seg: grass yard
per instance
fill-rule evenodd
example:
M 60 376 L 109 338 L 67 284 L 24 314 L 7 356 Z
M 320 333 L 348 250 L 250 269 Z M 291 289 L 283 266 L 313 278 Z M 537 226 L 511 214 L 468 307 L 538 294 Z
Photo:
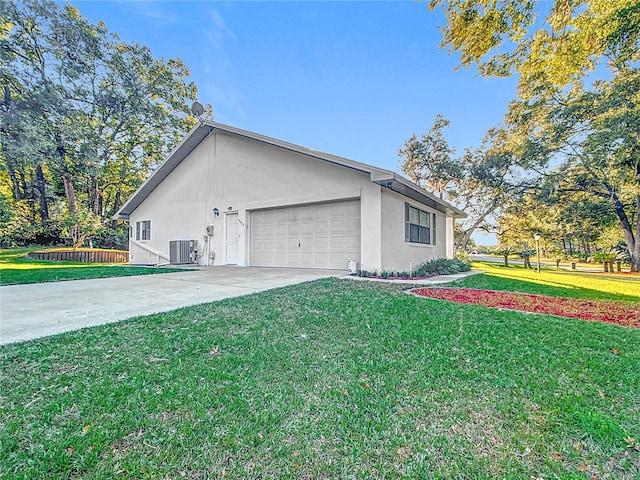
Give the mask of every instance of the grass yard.
M 93 263 L 59 262 L 32 259 L 25 256 L 34 248 L 19 248 L 17 249 L 0 249 L 0 285 L 9 285 L 85 279 L 127 276 L 183 271 L 185 269 L 149 267 L 134 267 L 126 265 L 109 265 Z
M 10 478 L 310 478 L 603 479 L 640 479 L 640 330 L 544 315 L 534 315 L 413 297 L 396 285 L 328 279 L 239 298 L 197 306 L 0 348 L 0 476 Z M 511 279 L 492 275 L 465 279 L 508 289 L 529 288 L 563 293 L 560 285 L 530 284 L 523 278 Z M 568 292 L 583 295 L 614 295 L 596 279 Z
M 487 275 L 475 275 L 456 283 L 456 285 L 471 288 L 503 290 L 565 297 L 610 300 L 625 300 L 635 302 L 640 301 L 640 273 L 591 273 L 552 268 L 542 268 L 540 273 L 529 269 L 525 269 L 519 265 L 512 265 L 508 267 L 495 263 L 474 261 L 471 266 L 475 270 L 483 270 Z

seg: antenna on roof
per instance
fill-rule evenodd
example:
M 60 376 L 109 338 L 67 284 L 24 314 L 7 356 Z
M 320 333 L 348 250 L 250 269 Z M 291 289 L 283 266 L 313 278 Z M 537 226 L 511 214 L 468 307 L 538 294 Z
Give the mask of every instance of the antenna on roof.
M 204 112 L 204 108 L 202 104 L 197 101 L 195 101 L 192 106 L 191 109 L 192 114 L 197 117 L 197 118 L 201 125 L 204 125 L 204 120 L 203 122 L 202 116 Z

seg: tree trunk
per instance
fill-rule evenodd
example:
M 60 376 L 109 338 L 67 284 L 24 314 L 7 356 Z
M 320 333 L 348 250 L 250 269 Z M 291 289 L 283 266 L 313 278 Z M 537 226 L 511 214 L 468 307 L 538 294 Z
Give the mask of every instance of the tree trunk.
M 62 178 L 69 209 L 70 212 L 73 213 L 77 210 L 77 205 L 75 191 L 70 174 L 68 172 L 64 174 L 63 173 Z
M 48 204 L 46 196 L 46 184 L 41 165 L 39 163 L 36 168 L 36 183 L 35 188 L 36 194 L 38 201 L 39 207 L 39 211 L 41 222 L 44 222 L 49 219 L 49 215 Z
M 23 196 L 19 182 L 16 173 L 15 168 L 12 161 L 8 158 L 8 154 L 5 149 L 5 158 L 8 172 L 11 179 L 12 184 L 14 193 L 14 197 L 16 201 L 22 200 Z
M 504 259 L 504 266 L 507 267 L 509 266 L 508 261 L 508 255 L 503 255 Z
M 121 191 L 117 190 L 115 197 L 114 206 L 114 214 L 117 213 L 120 208 L 121 204 Z M 118 221 L 114 219 L 114 220 L 111 221 L 112 228 L 116 229 L 118 224 Z
M 635 214 L 636 220 L 636 229 L 635 234 L 627 216 L 623 206 L 618 198 L 617 194 L 613 193 L 610 198 L 610 202 L 613 206 L 614 212 L 618 218 L 623 230 L 626 245 L 631 258 L 631 272 L 640 272 L 640 194 L 636 198 L 636 210 Z
M 98 184 L 98 177 L 93 177 L 90 182 L 89 191 L 89 205 L 91 210 L 95 215 L 102 216 L 102 197 L 103 193 Z

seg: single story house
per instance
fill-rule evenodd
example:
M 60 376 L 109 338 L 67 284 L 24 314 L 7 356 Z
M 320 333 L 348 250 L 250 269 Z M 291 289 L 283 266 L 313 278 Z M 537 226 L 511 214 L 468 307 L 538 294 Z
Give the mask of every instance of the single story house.
M 407 271 L 426 259 L 453 256 L 454 219 L 466 216 L 463 212 L 412 182 L 393 172 L 211 121 L 206 121 L 193 128 L 168 157 L 122 207 L 114 218 L 128 220 L 130 224 L 129 263 L 139 265 L 156 265 L 170 263 L 196 263 L 203 266 L 224 265 L 342 269 L 389 270 Z

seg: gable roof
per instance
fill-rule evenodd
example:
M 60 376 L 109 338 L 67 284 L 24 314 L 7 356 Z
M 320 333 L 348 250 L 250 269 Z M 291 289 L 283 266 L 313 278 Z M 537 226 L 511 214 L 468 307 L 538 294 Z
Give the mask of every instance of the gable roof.
M 449 215 L 460 218 L 466 217 L 465 213 L 447 202 L 438 198 L 431 193 L 407 179 L 391 171 L 311 149 L 273 138 L 211 121 L 205 121 L 192 129 L 145 182 L 138 189 L 113 217 L 115 219 L 128 219 L 130 215 L 173 170 L 211 133 L 215 130 L 240 136 L 331 163 L 370 175 L 371 181 L 435 209 Z

